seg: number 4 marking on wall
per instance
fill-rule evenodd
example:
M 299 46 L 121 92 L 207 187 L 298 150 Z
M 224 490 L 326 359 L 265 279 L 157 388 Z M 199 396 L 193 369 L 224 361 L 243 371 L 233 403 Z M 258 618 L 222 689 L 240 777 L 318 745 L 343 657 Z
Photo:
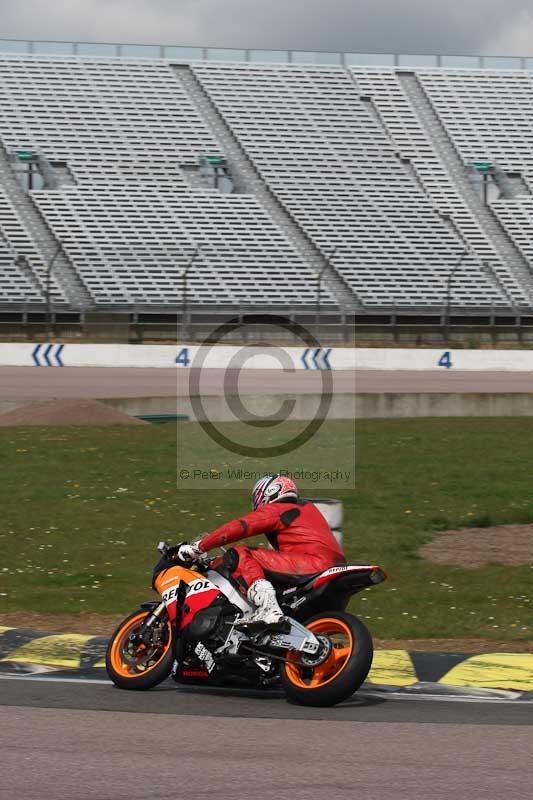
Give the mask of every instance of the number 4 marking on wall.
M 438 366 L 444 367 L 447 368 L 451 368 L 452 366 L 451 355 L 450 351 L 445 351 L 440 358 L 438 362 Z
M 180 350 L 175 360 L 175 363 L 182 366 L 186 367 L 190 364 L 189 353 L 189 349 L 185 347 Z

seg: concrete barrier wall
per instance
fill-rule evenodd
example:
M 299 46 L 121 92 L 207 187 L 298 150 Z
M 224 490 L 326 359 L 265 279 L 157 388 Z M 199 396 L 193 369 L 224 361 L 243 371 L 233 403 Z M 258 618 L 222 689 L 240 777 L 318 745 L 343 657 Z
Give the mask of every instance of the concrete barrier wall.
M 330 348 L 282 347 L 256 348 L 241 346 L 214 346 L 210 347 L 181 345 L 73 344 L 48 344 L 0 343 L 0 366 L 70 367 L 185 368 L 195 367 L 218 368 L 237 368 L 303 370 L 352 370 L 356 369 L 437 371 L 444 369 L 474 371 L 508 371 L 533 372 L 533 350 L 472 350 L 352 348 Z
M 479 393 L 456 394 L 444 393 L 365 393 L 356 395 L 344 394 L 333 396 L 327 419 L 427 417 L 454 416 L 458 417 L 479 416 L 533 416 L 533 393 L 501 393 L 497 394 Z M 123 398 L 105 399 L 100 401 L 133 416 L 166 414 L 171 415 L 180 414 L 195 420 L 197 416 L 189 398 L 159 397 Z M 252 414 L 285 417 L 281 405 L 292 397 L 285 395 L 244 396 L 243 404 Z M 218 396 L 202 397 L 202 404 L 206 417 L 212 421 L 236 421 L 226 398 Z M 302 395 L 293 397 L 295 403 L 289 418 L 296 420 L 309 420 L 315 418 L 320 400 L 320 395 Z M 0 401 L 0 412 L 26 404 L 18 401 Z
M 355 350 L 351 348 L 338 348 L 274 347 L 256 348 L 241 346 L 215 346 L 211 347 L 180 345 L 74 344 L 48 344 L 0 343 L 0 366 L 32 366 L 44 368 L 76 367 L 141 368 L 185 368 L 198 367 L 227 369 L 232 368 L 303 370 L 349 370 L 355 368 Z
M 533 350 L 472 350 L 412 349 L 405 348 L 389 349 L 357 348 L 355 352 L 355 369 L 370 369 L 391 371 L 406 370 L 435 371 L 443 370 L 488 371 L 513 371 L 526 372 L 533 371 Z
M 197 419 L 217 422 L 236 422 L 236 415 L 232 409 L 235 398 L 222 396 L 203 396 L 201 400 L 201 410 L 189 397 L 157 397 L 108 399 L 101 401 L 133 416 L 139 416 L 151 414 L 172 414 L 187 415 L 192 421 Z M 273 419 L 310 420 L 316 418 L 322 397 L 316 393 L 307 395 L 247 395 L 241 399 L 244 409 L 252 415 L 262 418 L 269 417 Z M 327 413 L 327 419 L 353 419 L 356 413 L 356 397 L 352 394 L 337 394 L 332 397 Z
M 333 396 L 327 419 L 422 417 L 519 416 L 533 416 L 533 393 L 501 393 L 497 394 L 479 393 L 456 394 L 438 393 L 377 393 L 356 395 L 342 394 Z M 149 414 L 184 414 L 192 420 L 196 419 L 195 409 L 189 398 L 158 397 L 113 399 L 101 401 L 134 416 Z M 252 414 L 285 418 L 281 405 L 287 400 L 287 395 L 265 395 L 261 396 L 247 396 L 242 400 L 245 406 Z M 224 421 L 236 421 L 227 398 L 218 396 L 202 397 L 202 404 L 206 417 L 213 422 Z M 290 418 L 296 420 L 307 420 L 315 418 L 320 399 L 320 395 L 305 395 L 292 398 L 295 402 Z
M 361 418 L 436 417 L 454 417 L 533 416 L 533 393 L 500 393 L 496 394 L 482 393 L 374 393 L 370 394 L 358 394 L 355 398 L 355 417 Z

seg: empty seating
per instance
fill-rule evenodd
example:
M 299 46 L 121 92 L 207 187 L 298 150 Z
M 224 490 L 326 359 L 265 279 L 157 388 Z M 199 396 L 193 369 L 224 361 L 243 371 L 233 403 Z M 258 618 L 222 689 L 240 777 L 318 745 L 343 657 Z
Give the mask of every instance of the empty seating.
M 531 123 L 531 110 L 533 103 L 533 76 L 527 72 L 480 70 L 419 70 L 418 78 L 445 126 L 447 131 L 466 164 L 482 161 L 490 162 L 505 170 L 525 172 L 533 176 L 533 129 Z
M 15 301 L 15 295 L 13 291 L 8 295 L 0 291 L 0 304 L 7 301 L 14 302 L 26 302 L 31 303 L 43 301 L 47 279 L 46 274 L 46 264 L 37 244 L 23 223 L 17 210 L 14 206 L 4 188 L 0 182 L 0 245 L 4 241 L 10 255 L 4 253 L 1 270 L 10 276 L 10 282 L 20 282 L 20 292 L 22 296 L 22 301 Z M 52 300 L 56 303 L 65 303 L 65 298 L 58 283 L 56 276 L 52 275 L 50 281 L 50 293 Z M 15 266 L 16 259 L 21 256 L 25 257 L 29 271 L 25 274 L 21 268 Z M 29 277 L 32 272 L 33 280 Z
M 51 241 L 61 241 L 69 263 L 98 307 L 178 305 L 183 297 L 185 268 L 196 254 L 186 277 L 190 303 L 258 305 L 315 303 L 317 267 L 303 257 L 301 244 L 252 192 L 224 194 L 206 186 L 195 172 L 200 154 L 223 153 L 215 119 L 210 119 L 190 83 L 179 80 L 171 60 L 0 54 L 0 302 L 42 301 L 49 251 L 4 177 L 12 154 L 24 150 L 42 154 L 52 166 L 58 163 L 72 181 L 55 189 L 34 189 L 25 200 L 37 211 Z M 453 305 L 471 307 L 527 305 L 529 298 L 517 266 L 505 259 L 436 148 L 402 83 L 401 70 L 327 65 L 194 62 L 190 67 L 206 94 L 263 181 L 301 233 L 327 257 L 345 283 L 367 307 L 443 307 L 450 288 Z M 492 202 L 493 215 L 533 267 L 533 134 L 530 129 L 533 78 L 526 73 L 431 69 L 416 69 L 418 81 L 465 165 L 486 159 L 506 171 L 520 173 L 525 195 Z M 51 284 L 54 303 L 67 302 L 60 269 Z M 13 254 L 26 255 L 29 271 L 16 266 Z M 324 280 L 321 302 L 335 304 Z M 232 168 L 239 170 L 238 146 L 231 154 Z
M 533 265 L 533 197 L 529 196 L 519 197 L 512 200 L 497 200 L 492 205 L 493 210 L 508 234 L 513 240 L 524 257 Z
M 0 119 L 0 138 L 8 154 L 22 149 L 43 153 L 50 162 L 66 163 L 76 185 L 52 191 L 36 190 L 30 195 L 56 238 L 62 241 L 66 255 L 97 304 L 176 304 L 181 296 L 183 271 L 191 254 L 201 245 L 201 250 L 188 277 L 188 291 L 192 302 L 264 304 L 281 302 L 303 304 L 315 302 L 314 273 L 284 233 L 274 223 L 252 195 L 222 195 L 208 189 L 191 189 L 182 168 L 197 166 L 199 155 L 221 150 L 168 63 L 136 60 L 0 56 L 0 103 L 6 114 Z M 29 235 L 19 221 L 19 229 L 12 235 L 19 239 Z M 334 303 L 326 287 L 322 289 L 322 303 Z
M 102 187 L 73 187 L 56 192 L 34 192 L 33 197 L 58 239 L 62 241 L 68 257 L 99 304 L 150 303 L 181 303 L 183 292 L 183 273 L 193 255 L 197 253 L 187 276 L 187 293 L 191 302 L 264 304 L 281 302 L 294 303 L 314 303 L 315 293 L 311 270 L 289 243 L 276 229 L 266 213 L 252 197 L 187 192 L 181 193 L 164 192 L 152 184 L 114 185 L 106 190 Z M 325 290 L 323 300 L 333 302 Z
M 437 111 L 465 165 L 486 162 L 505 172 L 521 174 L 526 195 L 515 199 L 500 199 L 493 204 L 494 212 L 533 269 L 533 251 L 530 243 L 533 235 L 533 219 L 530 214 L 533 204 L 533 130 L 531 122 L 531 109 L 533 105 L 533 76 L 526 71 L 444 70 L 425 70 L 420 72 L 419 79 L 431 102 Z
M 99 175 L 108 165 L 110 182 L 121 172 L 137 170 L 142 174 L 153 169 L 158 177 L 166 169 L 172 170 L 174 179 L 179 181 L 179 165 L 196 163 L 198 154 L 216 148 L 213 138 L 194 112 L 191 102 L 180 86 L 168 64 L 157 61 L 67 57 L 63 58 L 0 56 L 0 136 L 7 151 L 27 150 L 42 151 L 50 161 L 66 161 L 78 182 L 91 180 L 92 168 Z
M 272 190 L 313 241 L 326 253 L 334 251 L 333 262 L 366 305 L 436 305 L 444 303 L 447 278 L 463 249 L 407 167 L 397 158 L 393 144 L 360 96 L 360 92 L 345 70 L 333 67 L 311 67 L 254 65 L 231 65 L 200 63 L 193 65 L 194 72 Z M 503 301 L 500 293 L 473 258 L 466 261 L 453 289 L 457 302 L 469 301 L 473 305 L 489 305 Z
M 499 300 L 505 304 L 527 304 L 527 298 L 523 287 L 509 264 L 498 253 L 486 229 L 475 215 L 467 197 L 461 191 L 454 173 L 455 166 L 445 163 L 440 157 L 427 131 L 423 126 L 409 98 L 402 88 L 397 71 L 390 69 L 374 69 L 368 70 L 352 68 L 355 79 L 362 92 L 369 97 L 382 123 L 401 156 L 409 160 L 422 188 L 434 204 L 440 215 L 450 220 L 460 241 L 472 254 L 462 267 L 456 279 L 458 283 L 467 278 L 465 270 L 469 262 L 476 264 L 479 272 L 482 261 L 488 262 L 493 274 L 497 275 L 506 297 Z M 420 70 L 416 73 L 421 85 L 424 80 L 425 70 Z

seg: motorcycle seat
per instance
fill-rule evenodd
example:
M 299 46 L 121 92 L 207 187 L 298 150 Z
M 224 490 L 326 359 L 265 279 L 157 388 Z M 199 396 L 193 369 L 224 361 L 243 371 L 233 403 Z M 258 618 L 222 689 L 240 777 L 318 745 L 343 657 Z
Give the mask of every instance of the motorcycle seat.
M 285 588 L 301 586 L 313 580 L 323 573 L 323 571 L 306 574 L 293 574 L 272 572 L 268 570 L 265 570 L 265 576 L 276 588 Z

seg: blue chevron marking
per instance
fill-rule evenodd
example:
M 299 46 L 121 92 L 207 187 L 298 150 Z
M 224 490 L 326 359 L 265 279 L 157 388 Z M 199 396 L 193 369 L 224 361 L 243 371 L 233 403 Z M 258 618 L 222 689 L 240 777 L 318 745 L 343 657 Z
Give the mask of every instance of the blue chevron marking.
M 49 354 L 53 347 L 53 344 L 49 344 L 46 348 L 43 355 L 46 362 L 47 366 L 51 367 L 52 365 L 49 359 Z

